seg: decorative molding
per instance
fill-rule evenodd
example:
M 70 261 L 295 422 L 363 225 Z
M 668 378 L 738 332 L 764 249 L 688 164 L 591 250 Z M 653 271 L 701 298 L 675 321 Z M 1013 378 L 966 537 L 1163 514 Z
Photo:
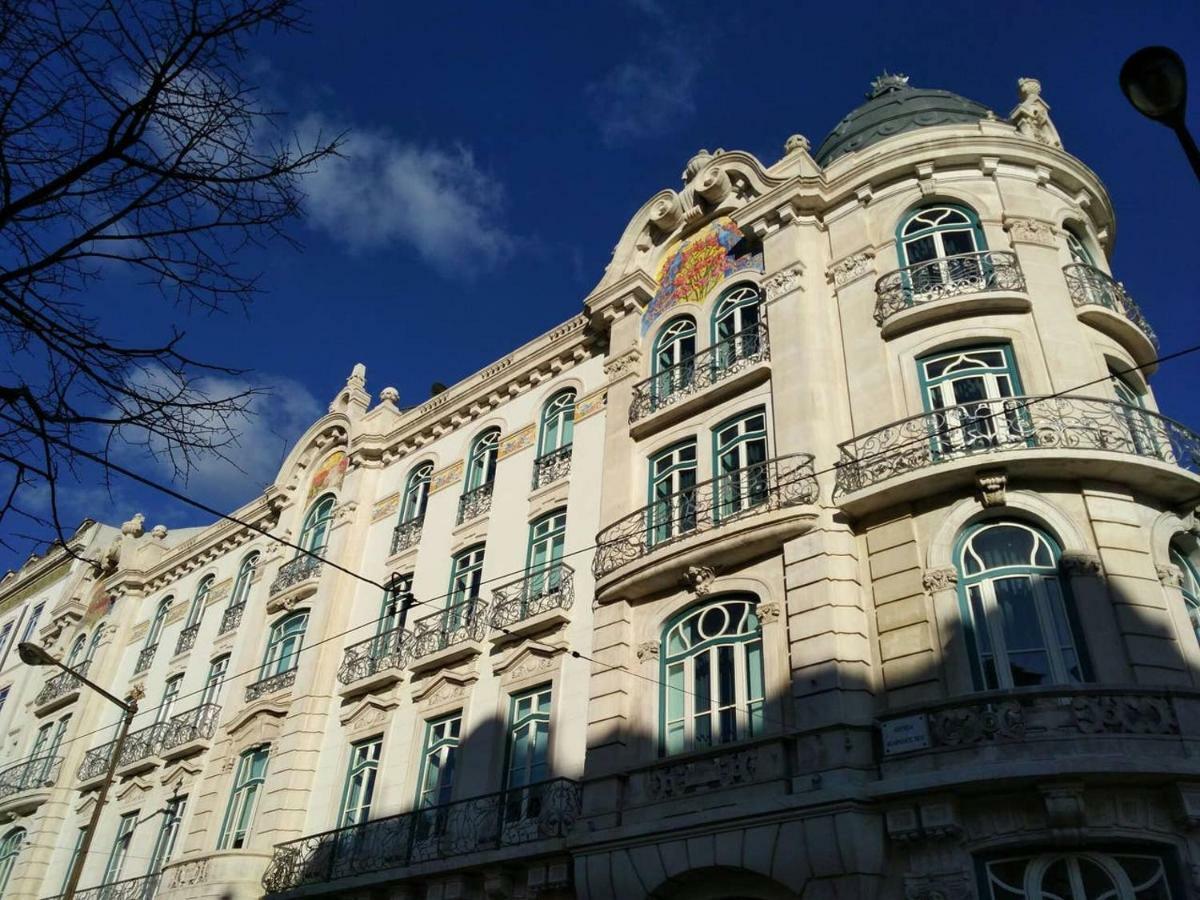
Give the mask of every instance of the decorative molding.
M 711 566 L 689 566 L 682 577 L 684 585 L 699 597 L 707 596 L 716 577 L 716 569 Z
M 201 885 L 207 882 L 209 858 L 205 857 L 200 859 L 179 862 L 169 865 L 167 871 L 167 885 L 169 889 L 181 888 Z
M 574 420 L 575 424 L 602 411 L 605 407 L 607 399 L 607 388 L 602 388 L 576 401 Z
M 502 436 L 498 447 L 497 458 L 502 460 L 534 445 L 536 436 L 536 424 L 532 423 L 508 435 Z
M 1074 727 L 1083 734 L 1144 734 L 1179 735 L 1179 725 L 1173 705 L 1167 697 L 1144 695 L 1081 695 L 1073 699 L 1071 709 Z
M 176 602 L 170 607 L 163 623 L 165 627 L 184 619 L 190 604 L 185 602 Z
M 465 466 L 464 460 L 459 460 L 431 475 L 429 493 L 433 494 L 457 483 L 462 479 Z
M 958 571 L 952 567 L 930 569 L 925 571 L 922 578 L 922 583 L 926 592 L 933 593 L 944 590 L 952 589 L 956 586 L 958 579 Z
M 756 614 L 760 622 L 764 624 L 775 622 L 780 619 L 782 612 L 781 604 L 777 601 L 760 601 L 756 607 Z
M 1052 223 L 1036 219 L 1026 218 L 1006 217 L 1003 226 L 1014 243 L 1028 243 L 1055 248 L 1058 244 L 1058 231 Z
M 525 652 L 510 666 L 505 669 L 503 676 L 504 682 L 513 682 L 550 673 L 557 665 L 555 655 L 547 656 L 531 651 Z
M 1041 97 L 1041 84 L 1037 79 L 1023 77 L 1018 80 L 1018 91 L 1021 102 L 1011 112 L 1008 118 L 1022 136 L 1051 147 L 1061 149 L 1062 143 L 1056 128 L 1049 116 L 1049 106 Z
M 976 481 L 980 496 L 980 501 L 985 508 L 1005 505 L 1006 501 L 1007 476 L 1005 470 L 1001 469 L 976 471 Z
M 400 496 L 399 492 L 396 492 L 375 502 L 372 507 L 371 516 L 371 522 L 374 523 L 385 519 L 390 518 L 396 514 L 400 505 Z
M 1071 577 L 1099 577 L 1103 575 L 1103 568 L 1100 558 L 1094 555 L 1082 553 L 1063 553 L 1060 559 L 1059 566 L 1064 575 Z
M 1176 565 L 1168 563 L 1156 566 L 1156 573 L 1161 583 L 1166 587 L 1177 588 L 1182 585 L 1182 572 Z
M 648 641 L 638 645 L 636 652 L 637 657 L 640 661 L 644 662 L 648 660 L 658 660 L 660 655 L 660 642 L 656 641 Z
M 465 698 L 469 688 L 479 677 L 474 673 L 464 673 L 447 670 L 413 685 L 412 700 L 426 707 L 461 701 Z
M 623 378 L 637 373 L 641 357 L 640 351 L 635 348 L 606 361 L 603 365 L 603 371 L 609 378 L 609 382 L 615 382 Z
M 335 522 L 346 522 L 352 520 L 358 508 L 358 502 L 353 500 L 348 500 L 335 506 L 333 518 Z
M 789 267 L 779 271 L 764 280 L 762 284 L 768 302 L 775 300 L 793 291 L 800 286 L 800 280 L 804 271 L 804 265 L 797 263 Z
M 226 601 L 232 589 L 233 583 L 233 578 L 227 578 L 219 582 L 214 583 L 211 587 L 206 602 L 206 608 L 214 604 Z
M 655 800 L 667 800 L 734 787 L 740 785 L 754 782 L 759 768 L 761 748 L 755 747 L 676 764 L 660 766 L 646 773 L 646 788 L 648 796 Z
M 839 288 L 857 280 L 874 271 L 873 260 L 875 255 L 873 250 L 867 249 L 843 258 L 830 266 L 826 271 L 827 278 L 835 287 Z
M 385 727 L 391 719 L 393 710 L 400 705 L 394 700 L 384 702 L 371 698 L 366 698 L 353 706 L 340 716 L 340 724 L 349 731 L 360 732 L 366 730 Z

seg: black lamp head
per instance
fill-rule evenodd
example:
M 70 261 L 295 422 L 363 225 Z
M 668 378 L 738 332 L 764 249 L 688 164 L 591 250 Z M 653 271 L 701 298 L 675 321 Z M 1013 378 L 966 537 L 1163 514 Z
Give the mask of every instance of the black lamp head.
M 1152 46 L 1138 50 L 1128 58 L 1122 67 L 1119 78 L 1122 90 L 1132 105 L 1145 116 L 1172 127 L 1183 125 L 1186 100 L 1186 69 L 1179 54 L 1167 47 Z

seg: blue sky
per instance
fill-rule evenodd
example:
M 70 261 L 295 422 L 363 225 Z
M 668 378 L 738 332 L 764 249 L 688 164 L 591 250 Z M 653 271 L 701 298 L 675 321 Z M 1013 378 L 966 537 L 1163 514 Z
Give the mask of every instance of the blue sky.
M 234 508 L 271 479 L 288 443 L 324 409 L 357 361 L 367 365 L 369 390 L 397 386 L 403 404 L 424 400 L 433 381 L 452 383 L 579 310 L 631 214 L 658 189 L 677 186 L 685 161 L 699 148 L 746 149 L 770 164 L 790 134 L 805 133 L 815 145 L 862 98 L 871 78 L 884 69 L 909 74 L 914 85 L 952 89 L 1006 114 L 1015 105 L 1017 77 L 1038 77 L 1066 148 L 1095 169 L 1110 189 L 1119 219 L 1113 269 L 1141 305 L 1170 351 L 1200 339 L 1193 235 L 1200 190 L 1172 134 L 1135 114 L 1118 90 L 1117 73 L 1126 55 L 1145 44 L 1168 43 L 1180 51 L 1200 86 L 1200 22 L 1193 3 L 1012 3 L 981 8 L 811 3 L 671 4 L 649 0 L 604 4 L 414 4 L 365 2 L 312 4 L 309 33 L 263 36 L 249 59 L 273 105 L 286 109 L 300 131 L 349 129 L 348 159 L 314 178 L 306 217 L 294 227 L 302 252 L 278 245 L 246 261 L 263 272 L 264 293 L 245 314 L 187 315 L 114 272 L 93 298 L 130 338 L 144 342 L 182 323 L 193 356 L 251 370 L 246 379 L 275 389 L 238 453 L 245 475 L 216 462 L 201 468 L 186 489 L 223 508 Z M 91 484 L 72 489 L 70 513 L 118 523 L 140 509 L 150 524 L 177 526 L 204 521 L 204 515 L 142 489 L 118 483 L 111 494 Z M 1152 382 L 1164 412 L 1200 427 L 1200 354 L 1165 365 Z M 150 460 L 126 460 L 154 478 L 166 474 Z M 1196 88 L 1190 120 L 1200 134 L 1200 88 Z M 0 549 L 0 571 L 25 557 Z

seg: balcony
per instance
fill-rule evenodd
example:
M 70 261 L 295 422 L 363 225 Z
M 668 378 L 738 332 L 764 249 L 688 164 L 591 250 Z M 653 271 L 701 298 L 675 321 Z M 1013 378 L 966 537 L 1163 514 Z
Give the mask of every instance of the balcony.
M 215 704 L 204 704 L 128 734 L 117 764 L 117 772 L 124 777 L 155 767 L 163 760 L 180 758 L 208 748 L 208 742 L 215 732 L 221 708 Z M 103 776 L 106 772 L 116 745 L 115 740 L 87 751 L 76 775 L 84 790 L 91 786 L 89 783 Z
M 357 891 L 375 874 L 387 872 L 388 881 L 406 876 L 392 871 L 400 867 L 423 866 L 466 854 L 489 853 L 489 857 L 512 858 L 562 850 L 561 843 L 573 827 L 580 810 L 580 784 L 567 779 L 555 779 L 526 787 L 395 815 L 278 844 L 262 884 L 267 894 L 289 893 L 305 887 L 310 894 L 325 888 L 334 891 L 336 882 L 352 877 Z M 524 851 L 502 852 L 510 848 L 537 845 Z
M 395 628 L 346 648 L 342 663 L 337 673 L 337 680 L 349 690 L 343 690 L 343 696 L 353 693 L 365 693 L 398 681 L 409 651 L 409 633 L 403 629 Z
M 988 312 L 1026 311 L 1032 307 L 1026 293 L 1025 279 L 1015 254 L 1005 251 L 985 251 L 934 259 L 887 273 L 877 280 L 875 287 L 877 297 L 874 318 L 885 338 L 931 322 Z
M 418 619 L 414 623 L 411 638 L 410 669 L 417 671 L 442 665 L 465 656 L 478 654 L 482 649 L 480 643 L 486 635 L 487 625 L 487 606 L 477 597 L 449 605 L 446 609 Z
M 553 483 L 567 477 L 570 473 L 572 452 L 572 445 L 568 445 L 538 457 L 534 462 L 532 488 L 536 489 Z
M 187 626 L 182 630 L 178 639 L 175 650 L 175 656 L 191 650 L 194 647 L 200 626 L 199 621 L 197 623 Z
M 154 644 L 143 648 L 139 653 L 135 664 L 134 675 L 140 674 L 148 670 L 152 663 L 156 653 L 158 644 Z
M 74 701 L 78 696 L 82 683 L 74 674 L 62 672 L 49 680 L 34 700 L 35 714 L 40 717 L 48 714 Z M 90 666 L 90 660 L 86 660 L 73 668 L 81 677 L 86 675 Z
M 1145 365 L 1156 357 L 1159 344 L 1157 337 L 1137 305 L 1127 293 L 1124 286 L 1099 269 L 1085 264 L 1074 263 L 1062 269 L 1072 301 L 1081 319 L 1122 342 L 1130 351 L 1139 365 Z
M 267 677 L 247 686 L 245 696 L 247 704 L 266 695 L 290 687 L 294 684 L 298 668 L 294 667 L 283 672 Z
M 459 499 L 456 521 L 456 525 L 479 517 L 486 514 L 490 511 L 492 501 L 493 483 L 489 482 L 462 494 Z
M 808 530 L 817 513 L 809 507 L 817 501 L 818 491 L 811 454 L 796 454 L 768 460 L 693 486 L 643 507 L 599 532 L 592 571 L 598 580 L 597 595 L 600 600 L 618 583 L 625 594 L 641 594 L 676 582 L 689 565 L 703 562 L 719 545 L 722 562 L 729 565 L 760 553 L 763 549 Z
M 208 703 L 172 716 L 161 727 L 161 735 L 157 753 L 165 760 L 180 758 L 208 749 L 209 743 L 215 732 L 221 708 L 216 704 Z
M 418 544 L 420 539 L 423 525 L 423 516 L 399 524 L 394 528 L 391 544 L 390 554 L 394 555 Z
M 1153 412 L 1107 399 L 1067 396 L 1009 398 L 955 406 L 913 416 L 841 443 L 834 499 L 854 515 L 879 502 L 900 502 L 973 479 L 980 462 L 1020 461 L 1022 472 L 1050 477 L 1091 477 L 1114 480 L 1145 489 L 1155 496 L 1178 497 L 1181 490 L 1194 492 L 1200 468 L 1200 436 L 1177 422 Z M 1133 458 L 1146 466 L 1132 466 L 1120 458 Z M 871 504 L 863 501 L 870 492 Z
M 218 634 L 223 635 L 235 629 L 240 625 L 245 607 L 245 602 L 234 605 L 228 606 L 223 612 Z
M 303 554 L 281 566 L 268 591 L 269 604 L 279 604 L 285 597 L 289 597 L 306 588 L 315 589 L 315 584 L 320 575 L 323 561 L 319 557 Z
M 566 621 L 565 611 L 571 608 L 574 598 L 573 586 L 574 572 L 569 565 L 558 563 L 517 580 L 493 589 L 490 622 L 492 628 L 506 631 L 505 637 L 516 636 L 551 627 Z
M 770 359 L 769 331 L 764 319 L 753 326 L 720 341 L 713 346 L 636 384 L 633 389 L 629 415 L 630 426 L 643 420 L 643 425 L 632 429 L 635 437 L 641 437 L 655 429 L 691 415 L 701 408 L 717 403 L 726 397 L 743 391 L 752 384 L 767 379 L 769 371 L 759 365 Z
M 161 874 L 156 873 L 109 883 L 78 890 L 74 894 L 75 900 L 151 900 L 157 895 Z M 57 895 L 44 900 L 63 900 L 64 895 Z
M 56 782 L 61 771 L 62 757 L 48 755 L 28 759 L 0 771 L 0 815 L 8 816 L 28 814 L 48 799 L 50 790 Z

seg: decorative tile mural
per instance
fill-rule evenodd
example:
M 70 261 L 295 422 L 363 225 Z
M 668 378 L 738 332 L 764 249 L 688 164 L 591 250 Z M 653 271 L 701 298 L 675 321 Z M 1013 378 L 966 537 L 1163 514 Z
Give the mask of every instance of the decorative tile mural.
M 575 408 L 574 421 L 577 423 L 603 410 L 606 403 L 607 388 L 603 388 L 577 401 Z
M 329 455 L 314 474 L 307 496 L 307 500 L 311 500 L 320 493 L 327 491 L 335 491 L 341 486 L 348 466 L 348 459 L 344 451 L 337 451 Z
M 677 306 L 684 304 L 701 304 L 712 289 L 730 275 L 744 271 L 764 272 L 763 256 L 760 247 L 750 253 L 744 244 L 735 252 L 745 235 L 729 217 L 721 217 L 691 237 L 677 243 L 665 255 L 657 276 L 658 290 L 642 316 L 642 335 L 646 334 L 654 322 Z
M 519 430 L 501 438 L 498 450 L 498 459 L 503 459 L 534 445 L 536 428 L 533 423 Z
M 432 474 L 429 491 L 430 494 L 437 492 L 457 482 L 462 479 L 465 466 L 464 461 L 460 460 L 445 468 Z
M 383 519 L 388 518 L 398 511 L 400 503 L 400 495 L 398 492 L 390 495 L 375 502 L 372 508 L 371 521 L 377 522 Z

